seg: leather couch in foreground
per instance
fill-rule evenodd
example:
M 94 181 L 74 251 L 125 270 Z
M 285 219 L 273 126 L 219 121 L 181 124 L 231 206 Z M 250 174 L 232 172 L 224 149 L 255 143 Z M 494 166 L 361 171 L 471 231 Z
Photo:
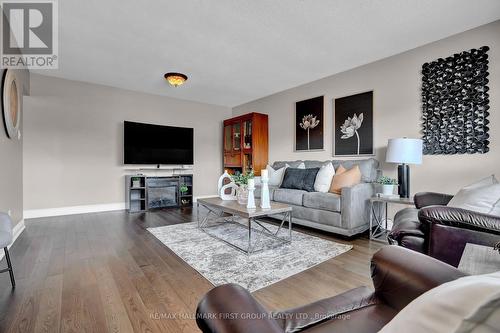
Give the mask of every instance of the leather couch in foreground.
M 430 289 L 465 275 L 453 267 L 430 257 L 401 247 L 387 246 L 376 253 L 372 258 L 371 269 L 374 290 L 367 287 L 356 288 L 339 295 L 296 308 L 272 313 L 268 312 L 246 289 L 234 284 L 223 285 L 210 290 L 199 303 L 197 311 L 197 323 L 202 332 L 209 333 L 274 333 L 305 332 L 312 333 L 333 332 L 337 333 L 348 332 L 377 332 L 386 324 L 402 309 L 414 299 Z
M 394 226 L 388 236 L 389 243 L 399 245 L 428 255 L 451 265 L 457 267 L 467 243 L 471 243 L 493 247 L 496 243 L 500 242 L 500 216 L 492 215 L 446 206 L 453 196 L 445 194 L 429 192 L 422 192 L 415 195 L 414 199 L 416 208 L 407 208 L 398 212 L 394 219 Z

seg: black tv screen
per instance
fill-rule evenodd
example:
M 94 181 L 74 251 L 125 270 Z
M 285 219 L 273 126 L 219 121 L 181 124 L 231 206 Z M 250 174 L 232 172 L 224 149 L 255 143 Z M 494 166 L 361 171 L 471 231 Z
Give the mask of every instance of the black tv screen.
M 193 164 L 193 128 L 189 128 L 165 126 L 124 121 L 124 164 Z

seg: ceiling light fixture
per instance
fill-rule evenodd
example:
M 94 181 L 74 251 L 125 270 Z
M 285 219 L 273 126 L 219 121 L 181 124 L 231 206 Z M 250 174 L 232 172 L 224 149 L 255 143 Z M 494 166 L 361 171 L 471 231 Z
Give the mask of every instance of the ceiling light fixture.
M 164 76 L 167 81 L 173 86 L 176 87 L 183 84 L 188 78 L 185 74 L 180 73 L 170 72 L 171 73 L 166 73 Z

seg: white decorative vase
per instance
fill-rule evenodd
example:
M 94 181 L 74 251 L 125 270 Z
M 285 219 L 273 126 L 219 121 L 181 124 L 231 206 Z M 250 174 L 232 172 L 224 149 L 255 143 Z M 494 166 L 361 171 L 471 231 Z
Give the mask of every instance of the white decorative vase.
M 247 205 L 248 199 L 248 189 L 246 185 L 239 185 L 237 190 L 236 192 L 237 200 L 240 205 Z
M 132 183 L 132 187 L 135 188 L 141 187 L 140 184 L 140 180 L 133 180 Z
M 382 194 L 387 196 L 395 194 L 394 193 L 394 189 L 395 185 L 387 185 L 383 184 L 382 186 L 381 184 L 382 190 Z

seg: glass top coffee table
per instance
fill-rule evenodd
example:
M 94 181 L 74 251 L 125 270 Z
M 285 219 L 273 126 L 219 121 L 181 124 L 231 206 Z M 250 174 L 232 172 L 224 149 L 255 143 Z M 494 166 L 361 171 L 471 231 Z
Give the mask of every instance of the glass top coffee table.
M 218 197 L 212 197 L 197 200 L 197 205 L 198 227 L 209 235 L 247 254 L 250 254 L 270 248 L 266 247 L 260 248 L 257 246 L 263 237 L 273 240 L 276 246 L 291 243 L 292 239 L 292 207 L 286 204 L 275 202 L 271 202 L 271 207 L 267 209 L 260 208 L 257 200 L 255 209 L 248 209 L 245 205 L 241 205 L 236 201 L 225 201 Z M 245 228 L 247 235 L 244 247 L 242 244 L 227 238 L 222 238 L 209 230 L 223 224 L 233 226 L 236 228 Z M 282 216 L 281 222 L 277 230 L 273 230 L 268 226 L 263 225 L 262 217 L 263 218 L 278 214 Z M 288 224 L 287 236 L 280 236 L 280 230 L 281 232 L 286 221 Z M 203 216 L 201 214 L 200 207 L 204 207 L 208 212 Z

